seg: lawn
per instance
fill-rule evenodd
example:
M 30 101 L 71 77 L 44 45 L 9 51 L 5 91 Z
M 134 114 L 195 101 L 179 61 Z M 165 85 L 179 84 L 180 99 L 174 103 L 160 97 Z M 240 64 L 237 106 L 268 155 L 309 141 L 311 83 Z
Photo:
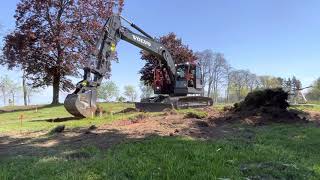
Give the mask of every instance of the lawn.
M 320 105 L 318 104 L 303 104 L 299 105 L 293 105 L 292 108 L 304 111 L 313 111 L 320 112 Z
M 105 111 L 108 113 L 101 118 L 88 118 L 79 120 L 72 117 L 65 109 L 63 105 L 55 106 L 45 106 L 38 108 L 37 113 L 35 109 L 31 110 L 0 113 L 0 133 L 9 132 L 20 132 L 33 131 L 48 130 L 58 125 L 64 124 L 69 128 L 83 127 L 87 127 L 93 124 L 98 125 L 107 123 L 119 119 L 124 119 L 133 116 L 138 113 L 124 114 L 113 114 L 129 107 L 133 107 L 133 104 L 121 103 L 101 103 L 100 106 L 102 106 Z M 68 121 L 62 122 L 50 122 L 50 120 L 55 118 L 69 118 Z M 22 125 L 21 124 L 20 117 L 23 116 Z M 13 111 L 12 107 L 9 108 Z
M 61 153 L 48 153 L 43 156 L 31 156 L 23 155 L 0 158 L 0 180 L 19 179 L 249 179 L 320 179 L 320 128 L 310 124 L 274 124 L 256 127 L 238 124 L 231 125 L 238 131 L 219 140 L 202 140 L 189 137 L 173 136 L 164 137 L 152 136 L 145 139 L 129 140 L 106 149 L 101 149 L 86 143 L 79 149 L 64 147 Z M 70 117 L 62 106 L 40 108 L 37 113 L 33 110 L 5 113 L 0 114 L 0 133 L 20 131 L 20 122 L 17 118 L 22 114 L 26 117 L 21 130 L 27 131 L 48 130 L 60 124 L 65 124 L 68 128 L 87 127 L 92 124 L 98 125 L 108 123 L 120 119 L 125 119 L 136 115 L 136 113 L 113 115 L 109 114 L 102 118 L 90 118 L 79 120 L 74 120 L 58 123 L 42 121 L 53 117 Z M 101 104 L 105 110 L 116 112 L 128 107 L 132 107 L 132 104 Z M 179 113 L 198 112 L 192 109 L 178 111 Z M 293 108 L 304 109 L 300 105 Z M 220 105 L 214 108 L 222 109 Z M 316 108 L 312 110 L 320 110 Z
M 281 179 L 320 179 L 320 153 L 318 149 L 320 142 L 320 129 L 308 125 L 304 126 L 298 125 L 270 125 L 272 126 L 259 128 L 247 127 L 240 127 L 240 135 L 216 141 L 201 141 L 189 138 L 175 137 L 153 137 L 146 140 L 126 143 L 115 146 L 108 150 L 99 150 L 94 147 L 84 147 L 78 151 L 82 158 L 73 158 L 69 156 L 67 148 L 65 154 L 42 157 L 30 157 L 20 156 L 1 160 L 0 169 L 0 179 L 49 179 L 84 179 L 215 179 L 219 178 L 240 179 L 250 178 L 263 179 L 261 178 L 270 179 L 274 178 Z M 246 138 L 249 131 L 254 136 L 250 139 Z

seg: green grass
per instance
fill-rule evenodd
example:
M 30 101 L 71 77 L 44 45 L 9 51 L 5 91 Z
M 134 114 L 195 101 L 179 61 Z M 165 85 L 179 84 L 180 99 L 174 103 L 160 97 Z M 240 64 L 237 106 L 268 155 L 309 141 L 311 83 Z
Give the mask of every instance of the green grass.
M 42 108 L 39 108 L 37 112 L 35 110 L 31 110 L 15 112 L 8 112 L 0 114 L 0 133 L 7 132 L 23 131 L 23 132 L 27 131 L 31 131 L 48 130 L 58 125 L 64 124 L 67 128 L 84 127 L 89 126 L 93 124 L 98 125 L 110 122 L 114 120 L 121 119 L 125 119 L 135 115 L 136 113 L 112 115 L 110 112 L 117 112 L 121 110 L 129 107 L 133 107 L 133 104 L 119 103 L 103 103 L 99 105 L 108 112 L 108 113 L 102 117 L 93 118 L 89 118 L 78 120 L 77 119 L 71 120 L 73 119 L 63 122 L 48 122 L 45 121 L 54 118 L 60 118 L 73 117 L 64 109 L 63 105 L 55 106 L 46 106 Z M 21 125 L 20 116 L 23 115 L 22 127 Z
M 303 105 L 295 105 L 291 106 L 291 108 L 304 111 L 316 111 L 320 112 L 320 105 L 316 104 L 305 105 L 301 104 Z
M 216 141 L 201 141 L 187 138 L 177 137 L 153 137 L 146 140 L 122 144 L 115 146 L 108 150 L 99 150 L 94 147 L 87 147 L 79 150 L 77 153 L 84 155 L 85 159 L 70 159 L 68 155 L 68 149 L 65 154 L 42 157 L 27 157 L 21 156 L 12 158 L 8 158 L 1 160 L 0 169 L 0 179 L 48 179 L 92 179 L 208 179 L 227 178 L 234 179 L 255 178 L 259 179 L 263 178 L 270 179 L 274 178 L 279 179 L 320 179 L 320 151 L 318 150 L 320 143 L 320 129 L 307 125 L 276 125 L 258 128 L 240 126 L 240 132 L 236 136 Z M 248 132 L 255 135 L 250 139 L 246 138 Z
M 19 179 L 217 179 L 221 178 L 240 179 L 250 178 L 263 179 L 320 179 L 320 129 L 311 124 L 275 124 L 258 127 L 246 126 L 238 124 L 231 126 L 237 130 L 229 136 L 215 141 L 198 140 L 184 137 L 151 137 L 144 140 L 130 140 L 107 149 L 99 149 L 89 144 L 84 144 L 82 148 L 76 149 L 64 145 L 61 152 L 57 153 L 42 149 L 49 152 L 42 156 L 28 156 L 24 155 L 4 157 L 0 159 L 0 180 Z M 115 115 L 108 115 L 102 118 L 89 118 L 81 120 L 74 120 L 57 123 L 48 122 L 42 120 L 54 117 L 70 117 L 61 105 L 55 107 L 47 107 L 39 109 L 37 113 L 33 110 L 0 114 L 0 132 L 12 132 L 21 130 L 19 116 L 24 113 L 25 119 L 22 127 L 23 131 L 49 130 L 60 124 L 65 124 L 67 128 L 86 127 L 92 124 L 101 125 L 119 119 L 129 119 L 140 113 L 134 113 Z M 134 105 L 103 103 L 104 110 L 116 112 Z M 178 113 L 186 114 L 190 112 L 202 114 L 202 111 L 191 109 L 177 110 Z M 297 106 L 298 109 L 303 110 L 304 106 Z M 320 109 L 312 107 L 315 111 L 320 111 Z

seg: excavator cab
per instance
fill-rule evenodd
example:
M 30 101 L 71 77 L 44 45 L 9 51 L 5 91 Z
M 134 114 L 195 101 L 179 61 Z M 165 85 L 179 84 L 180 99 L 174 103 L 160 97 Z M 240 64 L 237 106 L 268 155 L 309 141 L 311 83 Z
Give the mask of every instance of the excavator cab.
M 189 63 L 184 63 L 182 64 L 177 64 L 176 67 L 177 71 L 176 72 L 176 76 L 174 90 L 174 94 L 180 96 L 184 96 L 190 94 L 201 94 L 203 90 L 203 86 L 201 69 L 197 64 Z
M 203 85 L 201 69 L 197 64 L 191 63 L 183 63 L 179 64 L 176 64 L 176 70 L 174 86 L 173 87 L 171 83 L 168 79 L 167 72 L 165 68 L 157 67 L 154 71 L 154 86 L 153 86 L 155 94 L 170 94 L 176 96 L 185 96 L 189 94 L 201 94 L 203 89 Z

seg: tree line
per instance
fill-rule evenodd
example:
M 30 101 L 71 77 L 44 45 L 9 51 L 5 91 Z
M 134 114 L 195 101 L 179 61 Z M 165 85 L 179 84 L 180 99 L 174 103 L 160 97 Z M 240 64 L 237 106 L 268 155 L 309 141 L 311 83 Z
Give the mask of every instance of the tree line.
M 27 83 L 25 78 L 23 78 L 22 83 L 23 84 L 20 84 L 16 82 L 7 75 L 5 75 L 0 77 L 0 96 L 2 99 L 2 103 L 4 106 L 8 105 L 12 106 L 16 105 L 16 98 L 21 96 L 22 95 L 23 95 L 24 103 L 25 106 L 30 104 L 31 103 L 31 99 L 34 94 L 39 92 L 39 89 L 35 88 L 34 88 L 29 84 Z
M 296 91 L 302 88 L 301 85 L 301 81 L 294 76 L 288 79 L 279 77 L 269 76 L 260 76 L 253 73 L 248 70 L 238 69 L 233 68 L 227 60 L 222 53 L 216 52 L 211 51 L 213 50 L 206 50 L 195 53 L 198 61 L 202 69 L 203 83 L 205 86 L 204 96 L 212 97 L 215 102 L 234 102 L 242 100 L 248 93 L 258 89 L 275 88 L 281 87 L 290 94 L 296 94 Z
M 98 89 L 98 98 L 106 102 L 114 101 L 121 102 L 127 101 L 129 102 L 133 102 L 137 101 L 138 97 L 138 92 L 135 86 L 131 85 L 128 85 L 124 86 L 122 95 L 121 93 L 120 95 L 120 89 L 115 82 L 109 80 L 101 84 L 101 85 Z M 150 97 L 153 95 L 153 91 L 152 87 L 146 85 L 145 86 L 143 82 L 140 82 L 139 87 L 141 93 L 140 96 L 141 99 Z
M 320 78 L 318 78 L 318 79 L 314 81 L 311 88 L 308 92 L 306 96 L 308 100 L 315 101 L 320 101 Z

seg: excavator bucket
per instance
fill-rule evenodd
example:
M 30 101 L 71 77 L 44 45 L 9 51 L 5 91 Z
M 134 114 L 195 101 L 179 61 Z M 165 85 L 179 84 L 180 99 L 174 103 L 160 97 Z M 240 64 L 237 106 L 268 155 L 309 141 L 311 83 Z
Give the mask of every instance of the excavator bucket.
M 88 91 L 84 93 L 73 94 L 69 94 L 66 98 L 64 104 L 65 107 L 67 111 L 71 114 L 76 117 L 93 117 L 95 114 L 97 108 L 95 99 L 96 93 L 91 91 Z

